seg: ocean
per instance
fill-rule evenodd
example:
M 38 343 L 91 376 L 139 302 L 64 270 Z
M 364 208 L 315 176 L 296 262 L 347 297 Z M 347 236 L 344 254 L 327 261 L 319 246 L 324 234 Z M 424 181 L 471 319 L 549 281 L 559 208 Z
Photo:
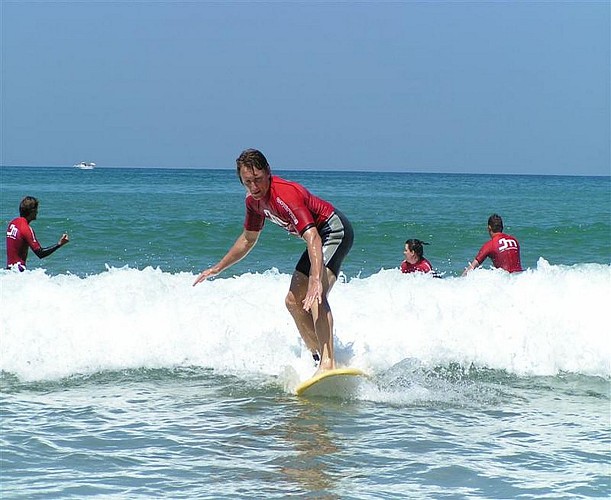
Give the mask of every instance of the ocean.
M 122 168 L 1 167 L 0 209 L 4 226 L 17 215 L 20 199 L 27 194 L 40 199 L 39 218 L 32 224 L 43 247 L 53 244 L 67 231 L 71 242 L 42 261 L 30 251 L 26 273 L 0 270 L 1 315 L 0 326 L 0 496 L 7 499 L 104 498 L 232 499 L 237 498 L 414 499 L 570 499 L 611 497 L 611 177 L 430 174 L 378 172 L 274 171 L 277 175 L 300 182 L 346 214 L 355 228 L 355 242 L 330 297 L 334 319 L 337 362 L 359 368 L 369 374 L 353 397 L 342 398 L 297 398 L 292 390 L 316 370 L 283 303 L 293 269 L 305 245 L 268 222 L 257 245 L 245 259 L 215 278 L 193 287 L 197 274 L 219 260 L 242 230 L 245 193 L 233 170 Z M 503 217 L 506 231 L 520 240 L 524 272 L 511 275 L 486 265 L 461 278 L 462 271 L 488 237 L 487 217 L 495 211 Z M 426 240 L 425 254 L 442 278 L 398 271 L 407 238 Z

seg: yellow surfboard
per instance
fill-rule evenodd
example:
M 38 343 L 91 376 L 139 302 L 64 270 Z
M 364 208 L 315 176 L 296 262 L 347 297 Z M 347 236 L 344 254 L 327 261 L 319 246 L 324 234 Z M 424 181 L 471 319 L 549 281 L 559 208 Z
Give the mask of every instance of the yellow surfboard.
M 305 381 L 296 387 L 295 392 L 296 396 L 319 396 L 343 398 L 347 398 L 353 396 L 358 388 L 359 383 L 366 374 L 360 370 L 355 368 L 336 368 L 338 369 L 328 370 L 320 373 Z

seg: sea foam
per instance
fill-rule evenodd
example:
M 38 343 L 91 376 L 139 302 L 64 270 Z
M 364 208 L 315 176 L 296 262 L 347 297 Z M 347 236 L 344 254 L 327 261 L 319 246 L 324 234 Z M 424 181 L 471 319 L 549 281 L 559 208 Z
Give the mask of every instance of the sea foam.
M 315 369 L 283 302 L 291 277 L 276 270 L 232 276 L 231 271 L 193 287 L 195 275 L 188 273 L 168 273 L 151 267 L 140 270 L 123 267 L 84 277 L 67 274 L 51 276 L 40 269 L 23 272 L 0 271 L 2 310 L 0 325 L 0 370 L 26 381 L 48 380 L 107 371 L 147 368 L 204 367 L 223 373 L 247 373 L 276 376 L 291 370 L 302 380 Z M 551 376 L 566 372 L 608 378 L 611 374 L 611 357 L 608 328 L 611 323 L 611 266 L 598 264 L 555 266 L 540 258 L 536 268 L 512 275 L 498 270 L 477 269 L 464 278 L 454 277 L 439 279 L 423 274 L 402 275 L 398 269 L 382 270 L 368 278 L 339 279 L 329 298 L 335 319 L 336 356 L 339 363 L 356 366 L 372 374 L 381 373 L 408 359 L 430 368 L 454 364 L 502 370 L 520 376 Z

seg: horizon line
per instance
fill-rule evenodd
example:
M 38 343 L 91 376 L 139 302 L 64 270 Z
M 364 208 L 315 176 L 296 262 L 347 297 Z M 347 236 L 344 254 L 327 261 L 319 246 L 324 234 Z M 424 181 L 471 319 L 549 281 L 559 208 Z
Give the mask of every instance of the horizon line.
M 608 174 L 584 174 L 562 173 L 545 173 L 535 172 L 527 173 L 505 172 L 466 172 L 444 171 L 401 170 L 395 169 L 374 170 L 349 168 L 345 169 L 338 168 L 322 169 L 317 169 L 286 167 L 280 168 L 271 168 L 272 172 L 277 171 L 283 171 L 331 173 L 367 173 L 412 174 L 449 175 L 488 175 L 511 176 L 545 176 L 568 177 L 611 177 L 611 172 Z M 168 170 L 221 170 L 234 171 L 235 167 L 231 168 L 225 167 L 193 166 L 141 166 L 119 165 L 98 165 L 92 170 L 107 169 L 145 169 Z M 62 168 L 71 169 L 76 166 L 58 165 L 8 165 L 0 164 L 0 168 Z

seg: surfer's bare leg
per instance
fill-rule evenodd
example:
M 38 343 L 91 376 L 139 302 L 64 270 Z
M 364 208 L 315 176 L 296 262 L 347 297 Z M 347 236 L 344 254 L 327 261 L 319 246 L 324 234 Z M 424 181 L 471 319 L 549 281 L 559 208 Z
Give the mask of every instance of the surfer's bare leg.
M 321 371 L 335 368 L 333 325 L 334 325 L 333 316 L 328 300 L 328 295 L 336 281 L 336 277 L 330 269 L 324 267 L 323 284 L 324 299 L 318 308 L 318 315 L 313 314 L 315 329 L 321 348 L 321 359 L 319 371 Z
M 309 312 L 303 309 L 303 301 L 306 295 L 308 286 L 308 277 L 299 271 L 295 271 L 292 278 L 290 288 L 285 300 L 286 305 L 293 318 L 303 340 L 308 348 L 312 351 L 318 351 L 321 357 L 319 370 L 326 370 L 334 368 L 333 327 L 333 317 L 326 297 L 337 279 L 330 270 L 326 269 L 323 278 L 323 289 L 324 297 L 321 304 L 315 303 Z
M 333 317 L 326 296 L 320 304 L 316 303 L 312 304 L 312 315 L 319 346 L 319 350 L 321 358 L 318 371 L 323 371 L 335 368 L 334 357 L 333 328 Z
M 318 340 L 315 331 L 313 318 L 311 312 L 303 310 L 302 302 L 306 295 L 308 284 L 308 277 L 301 272 L 295 271 L 292 278 L 288 294 L 285 299 L 286 307 L 293 318 L 300 334 L 304 342 L 309 349 L 314 352 L 319 352 L 319 347 Z

